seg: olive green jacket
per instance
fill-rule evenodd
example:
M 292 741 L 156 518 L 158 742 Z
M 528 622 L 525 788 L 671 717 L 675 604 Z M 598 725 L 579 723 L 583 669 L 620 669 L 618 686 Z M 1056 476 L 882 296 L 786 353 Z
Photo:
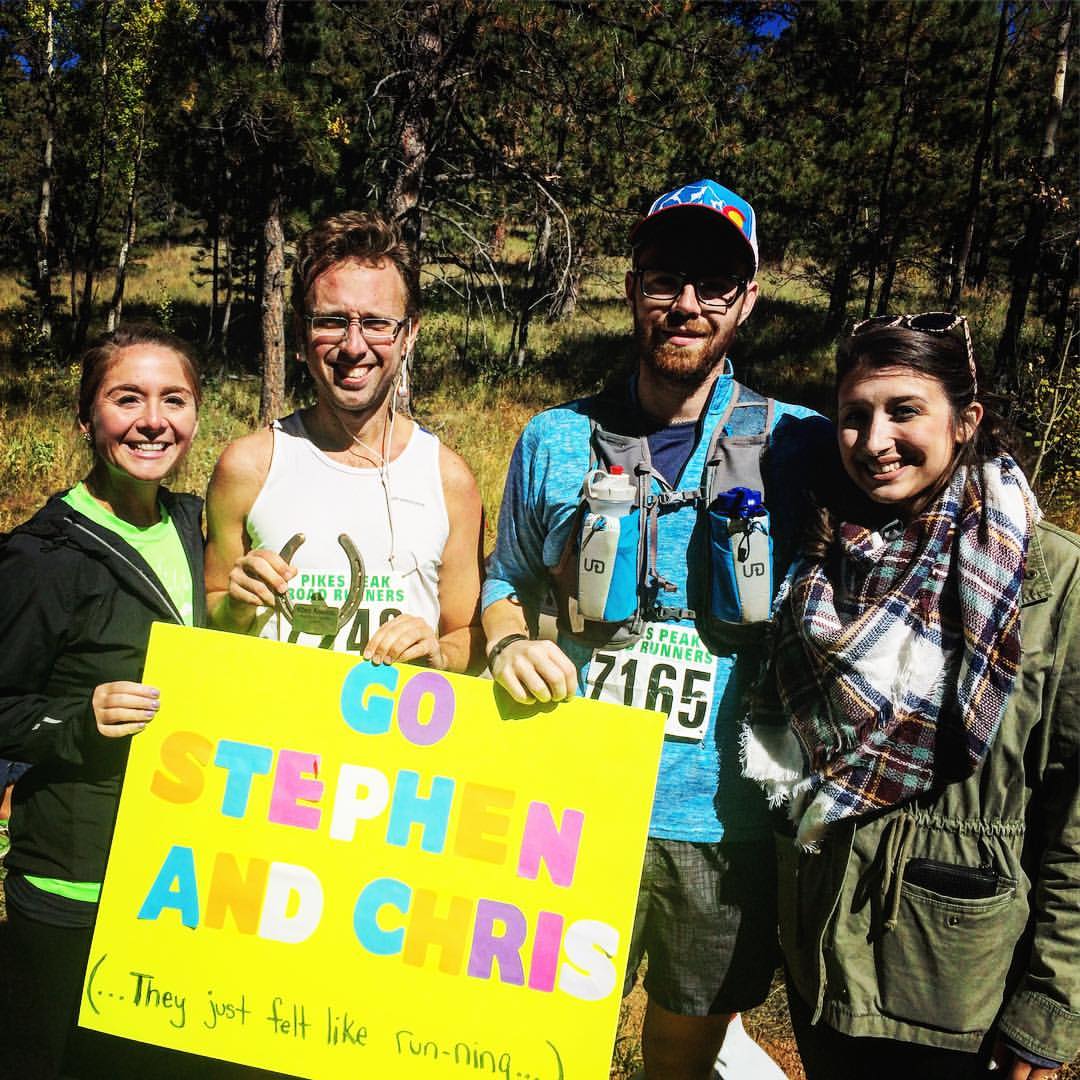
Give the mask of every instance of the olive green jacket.
M 794 985 L 815 1016 L 846 1035 L 881 1037 L 974 1052 L 992 1026 L 1019 1045 L 1055 1061 L 1070 1061 L 1080 1048 L 1080 798 L 1078 794 L 1078 745 L 1080 741 L 1080 538 L 1050 525 L 1039 525 L 1030 547 L 1022 593 L 1022 666 L 1002 725 L 984 761 L 971 777 L 863 822 L 839 824 L 816 855 L 800 852 L 789 837 L 778 837 L 781 943 Z

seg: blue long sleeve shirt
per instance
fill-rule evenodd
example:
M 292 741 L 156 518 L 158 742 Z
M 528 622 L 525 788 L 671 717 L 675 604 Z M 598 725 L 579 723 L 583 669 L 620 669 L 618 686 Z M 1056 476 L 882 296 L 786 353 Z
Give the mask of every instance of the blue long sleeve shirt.
M 690 619 L 648 627 L 646 638 L 657 657 L 679 655 L 694 672 L 695 686 L 709 684 L 708 714 L 697 742 L 675 737 L 665 738 L 649 835 L 693 842 L 755 839 L 766 831 L 766 808 L 760 790 L 741 778 L 738 751 L 739 726 L 744 715 L 743 698 L 757 672 L 757 656 L 716 656 L 703 649 Z M 513 453 L 503 496 L 496 546 L 487 567 L 483 607 L 515 595 L 529 613 L 537 612 L 550 587 L 549 572 L 560 558 L 590 463 L 589 398 L 546 410 L 529 421 Z M 791 558 L 806 506 L 805 493 L 825 444 L 832 445 L 832 426 L 809 408 L 778 403 L 762 471 L 774 542 L 774 580 L 778 582 Z M 658 572 L 676 587 L 662 597 L 665 606 L 691 608 L 704 603 L 708 555 L 694 505 L 687 505 L 658 517 Z M 708 445 L 733 393 L 733 378 L 729 372 L 718 379 L 698 427 L 697 442 L 676 487 L 691 488 L 700 485 Z M 641 656 L 627 669 L 629 650 L 604 656 L 560 632 L 559 645 L 579 670 L 578 692 L 584 694 L 590 665 L 600 662 L 619 677 L 649 680 L 650 656 Z M 636 411 L 631 387 L 627 400 L 628 415 Z M 596 666 L 589 691 L 595 695 Z

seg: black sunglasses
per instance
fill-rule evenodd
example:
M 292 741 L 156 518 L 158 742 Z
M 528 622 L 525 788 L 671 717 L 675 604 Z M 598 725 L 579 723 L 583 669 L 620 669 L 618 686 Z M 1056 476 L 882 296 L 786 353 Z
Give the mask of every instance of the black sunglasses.
M 946 334 L 958 328 L 962 329 L 966 350 L 967 359 L 973 385 L 973 394 L 977 393 L 978 388 L 975 361 L 972 341 L 966 317 L 952 312 L 939 312 L 932 311 L 915 314 L 900 314 L 875 316 L 860 321 L 853 326 L 850 337 L 855 337 L 870 330 L 895 326 L 933 334 Z

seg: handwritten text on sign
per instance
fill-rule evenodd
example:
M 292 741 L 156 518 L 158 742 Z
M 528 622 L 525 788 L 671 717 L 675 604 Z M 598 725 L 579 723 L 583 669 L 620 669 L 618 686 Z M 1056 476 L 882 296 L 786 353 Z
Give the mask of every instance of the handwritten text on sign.
M 403 666 L 377 667 L 348 656 L 205 631 L 155 627 L 145 680 L 162 690 L 161 714 L 134 742 L 88 972 L 81 1022 L 88 1026 L 192 1052 L 315 1077 L 452 1075 L 461 1069 L 528 1080 L 606 1077 L 662 731 L 659 715 L 577 700 L 516 720 L 503 719 L 491 682 Z

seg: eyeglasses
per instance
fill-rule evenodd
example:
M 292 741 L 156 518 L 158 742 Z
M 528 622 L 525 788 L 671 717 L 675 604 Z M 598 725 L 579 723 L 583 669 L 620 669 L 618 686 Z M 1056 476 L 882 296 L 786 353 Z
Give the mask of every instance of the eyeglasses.
M 947 334 L 958 328 L 962 328 L 968 365 L 973 385 L 972 394 L 978 393 L 978 386 L 973 345 L 966 317 L 952 312 L 925 312 L 917 314 L 904 314 L 875 316 L 856 323 L 852 328 L 851 337 L 855 337 L 869 330 L 897 326 L 922 332 L 937 334 Z
M 679 297 L 688 282 L 692 285 L 699 304 L 705 307 L 730 306 L 747 290 L 747 280 L 731 274 L 717 273 L 694 278 L 680 272 L 649 268 L 636 270 L 642 295 L 648 298 L 663 301 L 671 301 Z
M 371 345 L 388 344 L 394 341 L 403 326 L 411 323 L 411 317 L 396 320 L 391 318 L 379 317 L 350 318 L 344 316 L 307 313 L 304 317 L 309 324 L 312 336 L 327 342 L 339 342 L 345 338 L 351 325 L 357 324 L 365 341 Z

